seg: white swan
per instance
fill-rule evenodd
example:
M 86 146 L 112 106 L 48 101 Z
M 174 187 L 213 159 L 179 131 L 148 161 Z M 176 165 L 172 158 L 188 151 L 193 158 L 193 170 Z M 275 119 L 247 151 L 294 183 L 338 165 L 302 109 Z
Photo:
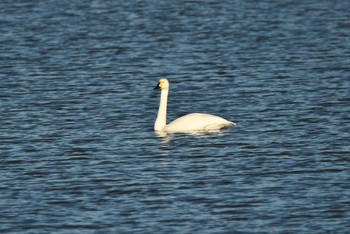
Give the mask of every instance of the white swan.
M 157 85 L 154 89 L 161 89 L 161 95 L 159 108 L 157 118 L 154 125 L 154 131 L 179 132 L 202 131 L 213 131 L 229 127 L 236 124 L 220 117 L 208 114 L 192 113 L 179 118 L 173 121 L 167 125 L 166 122 L 167 107 L 167 103 L 169 87 L 169 81 L 166 78 L 160 79 Z

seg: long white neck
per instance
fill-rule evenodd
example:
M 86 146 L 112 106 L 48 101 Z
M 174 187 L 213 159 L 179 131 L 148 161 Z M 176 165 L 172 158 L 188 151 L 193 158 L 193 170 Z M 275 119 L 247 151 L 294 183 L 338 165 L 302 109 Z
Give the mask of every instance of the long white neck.
M 161 91 L 160 104 L 159 106 L 157 118 L 154 126 L 154 130 L 157 131 L 162 131 L 166 127 L 166 123 L 167 105 L 168 93 L 168 89 L 162 89 Z

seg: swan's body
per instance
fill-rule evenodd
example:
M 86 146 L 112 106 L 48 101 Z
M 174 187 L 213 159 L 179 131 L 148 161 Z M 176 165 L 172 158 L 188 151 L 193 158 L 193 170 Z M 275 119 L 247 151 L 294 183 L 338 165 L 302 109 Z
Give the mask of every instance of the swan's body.
M 236 124 L 226 120 L 220 117 L 208 114 L 194 113 L 186 115 L 177 119 L 173 121 L 167 125 L 166 123 L 167 105 L 167 101 L 169 89 L 169 83 L 167 79 L 160 79 L 155 89 L 161 89 L 161 94 L 160 103 L 157 118 L 154 127 L 155 131 L 180 132 L 201 131 L 211 131 L 229 127 Z

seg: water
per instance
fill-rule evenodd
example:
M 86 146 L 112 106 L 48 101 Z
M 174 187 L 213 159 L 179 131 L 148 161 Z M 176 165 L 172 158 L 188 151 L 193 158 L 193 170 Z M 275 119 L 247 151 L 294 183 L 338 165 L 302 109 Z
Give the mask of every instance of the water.
M 350 229 L 350 144 L 349 140 L 350 124 L 350 1 L 262 1 L 81 1 L 0 1 L 0 103 L 1 107 L 0 124 L 0 232 L 5 233 L 285 233 L 343 233 Z M 218 115 L 237 123 L 237 126 L 218 133 L 156 135 L 153 129 L 160 94 L 152 90 L 160 77 L 168 77 L 171 83 L 168 111 L 168 121 L 193 111 Z

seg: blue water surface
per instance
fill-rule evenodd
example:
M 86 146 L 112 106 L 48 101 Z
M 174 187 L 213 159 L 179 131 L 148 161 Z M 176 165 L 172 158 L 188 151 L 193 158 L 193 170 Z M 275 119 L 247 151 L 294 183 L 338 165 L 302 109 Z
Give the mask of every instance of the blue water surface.
M 350 227 L 350 39 L 350 1 L 302 1 L 152 1 L 101 1 L 15 1 L 0 1 L 0 232 L 5 233 L 346 233 Z M 156 134 L 153 129 L 159 102 L 159 93 L 152 90 L 161 77 L 167 77 L 171 83 L 168 107 L 168 122 L 192 111 L 214 114 L 235 122 L 237 126 L 215 133 L 187 134 Z

